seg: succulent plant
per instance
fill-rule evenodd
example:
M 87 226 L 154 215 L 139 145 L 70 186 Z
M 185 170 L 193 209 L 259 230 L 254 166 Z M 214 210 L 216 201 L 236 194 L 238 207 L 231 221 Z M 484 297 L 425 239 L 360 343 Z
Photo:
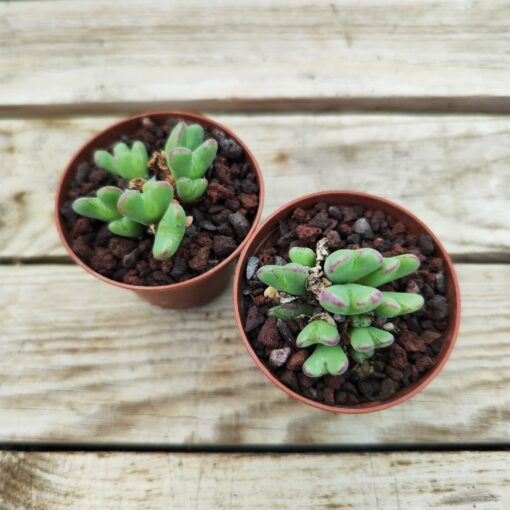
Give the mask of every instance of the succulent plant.
M 131 180 L 137 178 L 145 178 L 148 174 L 147 166 L 148 160 L 147 151 L 144 144 L 139 141 L 135 141 L 130 149 L 125 143 L 121 142 L 114 145 L 113 150 L 113 154 L 104 150 L 97 150 L 94 154 L 94 161 L 99 167 L 117 176 L 122 177 L 127 180 Z
M 111 152 L 99 150 L 94 153 L 94 161 L 98 166 L 114 175 L 129 181 L 129 189 L 123 190 L 113 186 L 107 186 L 98 190 L 95 197 L 80 197 L 73 202 L 73 210 L 80 215 L 106 222 L 110 231 L 115 234 L 126 237 L 139 237 L 144 231 L 144 227 L 154 234 L 153 253 L 154 257 L 161 260 L 166 260 L 175 254 L 183 238 L 186 225 L 186 214 L 182 206 L 174 197 L 174 188 L 170 182 L 150 179 L 148 170 L 149 160 L 145 145 L 139 141 L 134 141 L 131 147 L 122 142 L 116 143 Z M 179 201 L 183 203 L 193 202 L 199 199 L 207 189 L 208 184 L 204 176 L 216 156 L 218 146 L 215 139 L 204 140 L 204 129 L 198 124 L 189 125 L 180 121 L 172 130 L 166 142 L 164 151 L 166 160 L 174 181 Z M 283 310 L 274 313 L 285 314 Z
M 217 141 L 211 138 L 204 141 L 204 130 L 199 124 L 188 125 L 184 122 L 179 122 L 173 129 L 166 143 L 164 151 L 167 163 L 176 184 L 177 193 L 181 201 L 186 203 L 198 200 L 206 191 L 208 183 L 204 176 L 215 157 L 218 149 Z
M 338 375 L 348 370 L 349 360 L 344 348 L 349 347 L 349 356 L 355 363 L 361 363 L 373 356 L 376 350 L 386 348 L 394 342 L 394 336 L 390 331 L 395 329 L 392 324 L 385 324 L 382 329 L 373 326 L 374 321 L 383 322 L 387 319 L 418 311 L 425 303 L 421 295 L 412 293 L 380 291 L 377 287 L 410 274 L 418 269 L 420 264 L 419 258 L 412 254 L 405 254 L 394 257 L 384 258 L 376 249 L 364 248 L 354 250 L 344 249 L 329 253 L 326 240 L 322 239 L 317 244 L 316 252 L 308 248 L 294 247 L 289 251 L 290 263 L 283 265 L 265 265 L 257 271 L 258 278 L 272 289 L 266 289 L 265 295 L 273 297 L 277 305 L 268 310 L 268 314 L 282 320 L 308 320 L 296 339 L 296 346 L 301 349 L 316 345 L 314 352 L 305 361 L 302 370 L 308 377 L 319 377 L 327 373 Z M 342 324 L 341 335 L 337 323 Z
M 113 186 L 106 186 L 98 190 L 95 197 L 82 197 L 75 200 L 72 207 L 75 212 L 83 216 L 106 222 L 110 231 L 115 234 L 126 237 L 138 237 L 142 232 L 142 227 L 137 223 L 123 216 L 117 209 L 117 204 L 122 194 L 122 190 Z

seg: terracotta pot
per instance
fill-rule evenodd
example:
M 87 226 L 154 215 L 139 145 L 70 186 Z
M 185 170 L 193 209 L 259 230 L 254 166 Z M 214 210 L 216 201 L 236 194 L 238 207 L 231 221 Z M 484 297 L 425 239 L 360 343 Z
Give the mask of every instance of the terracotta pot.
M 336 413 L 357 414 L 380 411 L 404 402 L 425 388 L 441 371 L 448 359 L 454 347 L 460 323 L 460 293 L 457 278 L 451 260 L 439 240 L 424 223 L 411 213 L 398 205 L 382 198 L 368 194 L 349 191 L 327 191 L 312 194 L 299 198 L 283 206 L 265 220 L 243 250 L 236 269 L 233 292 L 235 316 L 245 347 L 257 366 L 270 381 L 290 396 L 301 402 L 319 409 Z M 447 294 L 450 308 L 449 325 L 444 334 L 444 341 L 435 366 L 425 376 L 406 388 L 396 393 L 392 399 L 384 402 L 378 401 L 352 406 L 334 406 L 315 401 L 296 392 L 286 386 L 276 378 L 257 355 L 253 349 L 244 330 L 244 320 L 242 286 L 245 276 L 246 265 L 249 258 L 256 253 L 278 226 L 279 221 L 288 218 L 296 207 L 309 208 L 321 201 L 334 205 L 361 205 L 367 208 L 378 209 L 406 225 L 408 231 L 414 234 L 427 234 L 433 239 L 438 255 L 444 262 L 444 269 L 448 285 Z
M 261 212 L 263 207 L 264 185 L 261 171 L 250 149 L 230 130 L 217 122 L 198 114 L 176 111 L 159 111 L 140 114 L 123 120 L 103 130 L 82 146 L 74 155 L 66 167 L 58 184 L 56 196 L 55 219 L 58 232 L 62 242 L 74 261 L 92 275 L 112 285 L 133 291 L 141 298 L 157 305 L 168 308 L 187 308 L 202 305 L 213 299 L 227 286 L 233 270 L 233 263 L 255 230 L 260 218 Z M 259 188 L 259 205 L 250 230 L 245 238 L 235 251 L 211 270 L 187 281 L 173 284 L 154 287 L 131 285 L 116 281 L 97 273 L 85 264 L 73 251 L 68 240 L 68 236 L 63 224 L 60 212 L 63 201 L 73 173 L 80 163 L 91 159 L 93 153 L 96 149 L 109 147 L 122 136 L 134 134 L 141 126 L 141 122 L 144 117 L 149 117 L 157 124 L 162 124 L 170 118 L 177 118 L 200 124 L 205 127 L 211 129 L 217 128 L 236 141 L 242 148 L 256 175 Z

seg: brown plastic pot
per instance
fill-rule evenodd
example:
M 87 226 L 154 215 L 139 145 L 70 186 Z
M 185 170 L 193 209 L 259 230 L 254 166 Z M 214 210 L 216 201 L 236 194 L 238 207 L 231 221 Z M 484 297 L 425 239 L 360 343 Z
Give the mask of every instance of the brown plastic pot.
M 233 291 L 234 309 L 237 323 L 244 345 L 254 362 L 270 381 L 290 396 L 301 402 L 319 409 L 336 413 L 357 414 L 379 411 L 395 406 L 407 400 L 425 388 L 441 371 L 448 359 L 454 347 L 460 323 L 460 294 L 458 282 L 452 262 L 446 251 L 438 239 L 425 224 L 410 212 L 396 204 L 380 197 L 352 191 L 326 191 L 306 195 L 283 206 L 266 219 L 249 241 L 241 254 L 236 270 Z M 296 207 L 309 208 L 318 202 L 325 202 L 332 205 L 359 205 L 372 209 L 379 209 L 404 224 L 412 234 L 427 234 L 433 239 L 439 257 L 443 258 L 445 275 L 448 283 L 447 295 L 450 307 L 449 325 L 446 331 L 442 349 L 438 356 L 436 365 L 425 376 L 406 388 L 399 391 L 389 401 L 378 401 L 352 406 L 334 406 L 315 401 L 296 392 L 286 386 L 274 376 L 257 355 L 253 349 L 244 330 L 244 320 L 242 286 L 248 259 L 257 252 L 278 226 L 279 222 L 289 217 Z
M 89 273 L 101 280 L 115 286 L 133 291 L 141 298 L 161 307 L 180 309 L 203 305 L 218 295 L 227 286 L 231 276 L 234 262 L 249 239 L 253 234 L 259 221 L 263 206 L 264 186 L 261 170 L 251 151 L 242 140 L 229 129 L 215 121 L 201 115 L 186 112 L 174 111 L 159 111 L 140 114 L 127 118 L 103 130 L 86 143 L 76 152 L 67 165 L 58 184 L 56 196 L 55 219 L 58 232 L 62 242 L 73 260 Z M 75 254 L 70 245 L 61 217 L 60 210 L 73 173 L 79 164 L 92 158 L 92 154 L 96 149 L 108 147 L 125 135 L 132 135 L 142 127 L 142 119 L 148 117 L 157 124 L 162 124 L 170 118 L 178 118 L 186 121 L 198 123 L 209 129 L 219 129 L 238 143 L 242 148 L 256 175 L 259 188 L 259 205 L 251 227 L 246 237 L 236 250 L 211 270 L 187 281 L 163 286 L 135 286 L 116 281 L 97 273 L 88 266 Z

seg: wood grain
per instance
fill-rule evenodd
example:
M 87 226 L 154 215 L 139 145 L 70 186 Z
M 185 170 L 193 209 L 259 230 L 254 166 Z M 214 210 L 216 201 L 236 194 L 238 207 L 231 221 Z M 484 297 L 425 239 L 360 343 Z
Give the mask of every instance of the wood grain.
M 343 509 L 362 508 L 384 510 L 424 508 L 470 510 L 499 510 L 510 506 L 510 452 L 444 453 L 328 454 L 287 455 L 152 453 L 20 453 L 2 452 L 0 456 L 0 503 L 4 510 L 56 510 L 60 509 L 89 510 L 111 508 L 155 510 L 160 509 L 265 509 L 314 508 Z
M 296 101 L 309 102 L 315 110 L 322 104 L 354 107 L 367 102 L 371 108 L 390 106 L 408 98 L 424 108 L 440 103 L 442 108 L 455 108 L 456 100 L 499 111 L 510 106 L 507 83 L 510 75 L 509 34 L 507 20 L 510 9 L 507 1 L 473 2 L 469 0 L 433 2 L 382 0 L 360 3 L 356 1 L 264 0 L 226 0 L 213 7 L 203 0 L 181 2 L 125 0 L 119 10 L 117 2 L 100 0 L 70 2 L 53 0 L 42 2 L 13 2 L 0 4 L 0 112 L 30 111 L 39 105 L 86 105 L 98 111 L 97 104 L 115 108 L 126 107 L 126 102 L 161 104 L 165 102 L 190 107 L 196 101 L 199 108 L 224 104 L 228 110 L 231 100 L 238 107 L 244 102 L 269 99 L 281 108 L 288 99 L 291 107 Z
M 508 442 L 510 438 L 509 388 L 510 380 L 510 265 L 457 265 L 463 293 L 463 321 L 457 347 L 443 372 L 420 394 L 401 406 L 380 413 L 360 416 L 338 416 L 316 410 L 295 402 L 274 386 L 258 371 L 245 351 L 234 322 L 230 289 L 207 307 L 185 311 L 168 311 L 146 304 L 127 291 L 105 285 L 74 266 L 0 266 L 0 442 L 60 442 L 106 444 L 305 444 L 370 445 L 379 444 Z
M 268 115 L 252 116 L 238 115 L 214 116 L 220 121 L 234 129 L 250 146 L 261 164 L 267 186 L 265 215 L 292 199 L 309 192 L 330 189 L 354 189 L 378 194 L 397 201 L 419 215 L 439 236 L 453 255 L 483 254 L 510 261 L 510 215 L 507 207 L 510 200 L 510 116 L 381 115 L 302 115 L 290 116 Z M 0 164 L 2 176 L 0 191 L 0 258 L 63 256 L 64 251 L 57 238 L 52 216 L 54 191 L 59 174 L 74 151 L 95 132 L 113 122 L 114 117 L 87 117 L 83 118 L 0 120 Z

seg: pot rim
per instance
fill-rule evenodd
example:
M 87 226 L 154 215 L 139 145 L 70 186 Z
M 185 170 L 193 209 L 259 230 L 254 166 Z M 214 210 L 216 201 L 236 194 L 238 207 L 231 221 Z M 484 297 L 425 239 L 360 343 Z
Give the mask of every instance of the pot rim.
M 236 265 L 233 288 L 233 303 L 236 322 L 243 342 L 250 356 L 260 370 L 272 383 L 294 399 L 315 408 L 339 414 L 362 414 L 379 411 L 393 407 L 406 401 L 421 391 L 433 381 L 443 368 L 450 356 L 456 343 L 460 326 L 461 306 L 460 288 L 455 270 L 452 261 L 444 247 L 437 237 L 426 224 L 411 212 L 396 203 L 381 197 L 367 193 L 348 190 L 332 190 L 311 193 L 297 198 L 283 205 L 265 219 L 245 246 Z M 452 287 L 456 300 L 456 306 L 450 310 L 449 320 L 452 325 L 448 344 L 445 349 L 438 357 L 438 361 L 430 371 L 413 386 L 400 390 L 401 395 L 384 402 L 376 401 L 355 406 L 335 406 L 316 401 L 292 390 L 276 378 L 257 355 L 252 347 L 244 330 L 241 308 L 240 290 L 243 279 L 245 263 L 249 254 L 250 249 L 257 235 L 266 225 L 295 208 L 304 201 L 315 199 L 317 202 L 334 194 L 352 199 L 361 198 L 361 204 L 364 199 L 376 201 L 389 208 L 394 208 L 401 214 L 417 224 L 419 228 L 432 238 L 439 254 L 445 264 L 450 277 L 448 285 Z
M 255 232 L 261 216 L 264 204 L 265 189 L 262 172 L 258 163 L 249 147 L 233 131 L 217 121 L 198 113 L 175 110 L 156 110 L 137 114 L 126 117 L 96 133 L 76 150 L 65 167 L 58 181 L 55 202 L 54 219 L 60 239 L 73 261 L 95 277 L 111 285 L 133 291 L 167 292 L 171 290 L 181 289 L 202 282 L 215 273 L 219 272 L 237 258 L 248 241 Z M 202 274 L 185 281 L 166 285 L 156 286 L 132 285 L 117 281 L 107 277 L 95 271 L 78 257 L 71 247 L 65 235 L 60 210 L 62 204 L 64 186 L 70 173 L 74 170 L 79 155 L 87 146 L 92 144 L 98 138 L 110 131 L 151 116 L 158 116 L 175 117 L 199 123 L 207 127 L 213 127 L 222 130 L 228 137 L 232 138 L 241 146 L 247 159 L 251 164 L 257 179 L 259 199 L 258 208 L 247 235 L 234 251 L 226 258 L 213 268 Z

